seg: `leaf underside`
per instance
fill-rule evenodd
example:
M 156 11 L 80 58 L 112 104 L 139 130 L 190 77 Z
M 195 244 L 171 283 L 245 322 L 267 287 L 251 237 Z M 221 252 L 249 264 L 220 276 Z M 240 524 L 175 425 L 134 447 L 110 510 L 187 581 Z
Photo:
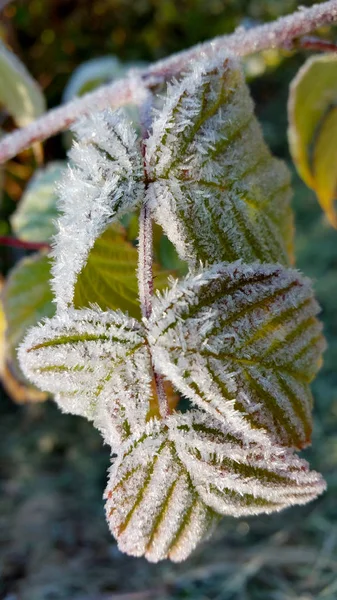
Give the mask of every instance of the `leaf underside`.
M 1 80 L 0 95 L 0 103 L 4 105 L 9 113 L 15 120 L 20 127 L 26 126 L 45 111 L 46 107 L 46 102 L 40 86 L 32 77 L 18 57 L 7 48 L 1 40 L 0 45 L 0 76 Z
M 65 163 L 61 161 L 53 161 L 47 165 L 44 169 L 40 169 L 35 172 L 26 189 L 17 207 L 10 220 L 13 231 L 19 239 L 32 242 L 49 242 L 55 232 L 56 226 L 56 220 L 58 216 L 57 205 L 57 195 L 56 186 L 65 172 L 66 168 Z

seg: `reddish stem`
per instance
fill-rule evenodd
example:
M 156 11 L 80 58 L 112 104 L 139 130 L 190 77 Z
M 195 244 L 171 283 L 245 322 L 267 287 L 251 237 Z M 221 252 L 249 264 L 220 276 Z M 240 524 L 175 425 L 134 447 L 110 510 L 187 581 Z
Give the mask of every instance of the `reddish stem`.
M 0 245 L 7 246 L 15 248 L 20 248 L 28 250 L 34 250 L 49 249 L 50 247 L 48 243 L 44 242 L 30 242 L 22 240 L 9 236 L 0 236 Z
M 328 40 L 322 39 L 312 36 L 305 36 L 293 42 L 285 43 L 284 46 L 285 49 L 294 50 L 300 49 L 309 50 L 320 52 L 337 52 L 337 44 Z

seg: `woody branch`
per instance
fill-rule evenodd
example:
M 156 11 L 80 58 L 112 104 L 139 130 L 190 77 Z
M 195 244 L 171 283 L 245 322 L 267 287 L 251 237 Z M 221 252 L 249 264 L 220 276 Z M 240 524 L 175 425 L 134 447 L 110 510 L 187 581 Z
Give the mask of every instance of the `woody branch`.
M 159 83 L 169 79 L 187 69 L 188 65 L 199 57 L 229 51 L 239 56 L 243 56 L 269 48 L 288 47 L 291 42 L 309 34 L 322 26 L 337 23 L 337 0 L 330 0 L 308 8 L 302 8 L 290 15 L 281 18 L 272 23 L 259 26 L 247 31 L 239 29 L 234 34 L 221 36 L 163 60 L 155 63 L 146 69 L 131 71 L 125 79 L 103 87 L 82 97 L 50 111 L 26 127 L 6 136 L 0 143 L 0 164 L 6 161 L 35 142 L 40 142 L 70 127 L 73 122 L 83 115 L 87 114 L 93 110 L 99 110 L 109 106 L 113 108 L 130 103 L 141 105 L 147 96 L 146 92 Z

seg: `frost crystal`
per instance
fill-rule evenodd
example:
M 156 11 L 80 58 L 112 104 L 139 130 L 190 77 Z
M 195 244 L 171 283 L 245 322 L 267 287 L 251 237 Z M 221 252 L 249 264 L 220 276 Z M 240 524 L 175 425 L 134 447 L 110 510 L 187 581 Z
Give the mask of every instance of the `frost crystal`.
M 142 161 L 136 135 L 123 114 L 122 110 L 114 111 L 107 110 L 93 115 L 84 119 L 74 127 L 78 142 L 74 144 L 70 153 L 71 165 L 59 188 L 60 196 L 59 209 L 63 213 L 59 221 L 59 229 L 54 241 L 53 287 L 59 309 L 63 309 L 70 305 L 72 301 L 76 277 L 84 265 L 88 254 L 98 236 L 104 231 L 108 224 L 128 211 L 134 210 L 142 201 L 144 192 Z
M 135 424 L 144 426 L 152 395 L 149 355 L 144 343 L 142 332 L 137 322 L 126 317 L 121 313 L 86 309 L 78 310 L 70 309 L 46 320 L 44 324 L 31 329 L 19 351 L 19 358 L 27 377 L 39 387 L 54 394 L 58 405 L 66 412 L 83 416 L 93 421 L 101 431 L 106 442 L 113 448 L 127 436 Z

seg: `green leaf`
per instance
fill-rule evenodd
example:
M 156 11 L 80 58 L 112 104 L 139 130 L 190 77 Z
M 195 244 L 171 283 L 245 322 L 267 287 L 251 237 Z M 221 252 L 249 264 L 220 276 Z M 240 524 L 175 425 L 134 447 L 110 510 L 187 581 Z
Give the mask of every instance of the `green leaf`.
M 17 360 L 17 347 L 22 341 L 30 327 L 37 324 L 43 318 L 52 316 L 55 312 L 55 307 L 52 301 L 53 297 L 50 285 L 50 263 L 48 258 L 44 253 L 39 253 L 27 258 L 22 259 L 9 274 L 3 292 L 3 303 L 7 325 L 5 337 L 6 345 L 6 357 L 13 366 L 15 375 L 19 381 L 27 382 L 22 373 Z
M 46 104 L 44 96 L 37 82 L 31 76 L 17 56 L 16 56 L 0 41 L 0 76 L 1 80 L 0 101 L 6 108 L 10 115 L 12 115 L 19 126 L 23 127 L 40 115 L 46 110 Z
M 94 247 L 90 252 L 86 264 L 77 278 L 74 294 L 74 306 L 78 308 L 87 307 L 93 304 L 98 304 L 102 310 L 119 308 L 127 311 L 129 315 L 137 318 L 141 317 L 138 295 L 137 270 L 138 262 L 137 250 L 126 238 L 125 230 L 117 225 L 112 225 L 96 241 Z M 167 286 L 168 277 L 172 272 L 161 270 L 158 265 L 154 263 L 154 279 L 155 289 L 162 289 Z
M 65 88 L 63 95 L 63 99 L 66 103 L 76 97 L 81 96 L 86 93 L 91 91 L 100 85 L 111 82 L 124 76 L 125 68 L 119 60 L 114 56 L 105 56 L 97 58 L 91 59 L 83 63 L 74 70 Z
M 337 54 L 331 54 L 315 56 L 306 61 L 291 84 L 288 109 L 289 115 L 289 129 L 288 133 L 290 148 L 294 162 L 300 175 L 307 185 L 316 191 L 319 202 L 326 213 L 331 223 L 336 227 L 337 219 L 333 204 L 337 196 L 337 118 L 336 114 L 337 92 Z
M 211 269 L 189 277 L 173 287 L 164 297 L 155 301 L 149 324 L 155 366 L 185 395 L 215 416 L 221 413 L 236 432 L 249 423 L 253 435 L 263 428 L 280 444 L 300 448 L 310 443 L 312 399 L 309 386 L 321 363 L 321 353 L 325 346 L 320 324 L 315 317 L 319 309 L 313 297 L 310 283 L 296 272 L 277 265 L 243 265 L 236 263 L 214 265 Z
M 153 182 L 148 187 L 148 199 L 155 212 L 156 219 L 177 249 L 181 257 L 193 266 L 199 265 L 199 261 L 213 263 L 240 259 L 247 263 L 256 261 L 289 263 L 292 254 L 293 236 L 292 215 L 289 204 L 291 193 L 289 172 L 282 162 L 272 157 L 263 139 L 261 129 L 254 115 L 254 108 L 240 68 L 233 58 L 226 58 L 222 67 L 199 66 L 179 82 L 169 87 L 163 109 L 154 121 L 152 132 L 147 141 L 146 160 L 149 179 Z
M 56 230 L 55 221 L 58 217 L 56 184 L 60 181 L 66 169 L 66 163 L 60 161 L 56 161 L 48 164 L 45 168 L 37 170 L 28 185 L 24 193 L 16 210 L 11 217 L 11 225 L 13 230 L 18 238 L 26 241 L 39 242 L 49 242 Z
M 325 117 L 317 134 L 317 137 L 314 145 L 312 165 L 313 175 L 315 183 L 315 190 L 322 207 L 325 211 L 331 224 L 337 227 L 337 217 L 333 202 L 337 199 L 337 106 L 329 110 Z
M 95 112 L 78 122 L 74 128 L 79 142 L 74 145 L 69 155 L 72 164 L 59 187 L 59 208 L 61 213 L 58 230 L 54 240 L 53 255 L 55 259 L 52 269 L 53 277 L 53 287 L 58 308 L 65 308 L 72 305 L 77 277 L 86 264 L 88 256 L 97 239 L 112 222 L 116 223 L 125 214 L 138 208 L 144 199 L 144 168 L 140 151 L 140 142 L 122 110 L 112 111 L 108 109 L 101 112 Z

